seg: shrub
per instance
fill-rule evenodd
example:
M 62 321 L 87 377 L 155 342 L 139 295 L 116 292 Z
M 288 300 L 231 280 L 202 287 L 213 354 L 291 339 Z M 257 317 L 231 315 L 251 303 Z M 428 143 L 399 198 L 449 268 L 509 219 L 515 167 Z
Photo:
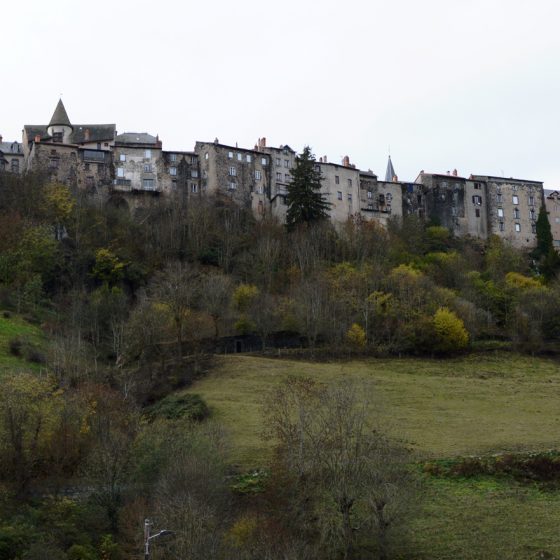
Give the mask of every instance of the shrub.
M 199 422 L 205 419 L 210 415 L 210 411 L 206 403 L 200 395 L 187 393 L 179 395 L 170 395 L 150 407 L 147 412 L 147 417 L 151 420 L 158 418 L 162 418 L 170 420 L 175 420 L 181 418 L 188 419 Z
M 12 355 L 20 357 L 22 355 L 22 351 L 23 343 L 22 339 L 18 337 L 14 338 L 9 341 L 9 348 L 10 352 Z
M 434 350 L 444 354 L 453 353 L 462 350 L 467 346 L 469 339 L 469 335 L 462 320 L 453 312 L 445 307 L 441 307 L 435 313 L 433 319 L 433 323 L 435 334 Z
M 363 349 L 366 344 L 366 334 L 363 328 L 358 324 L 354 322 L 346 334 L 346 338 L 352 347 L 358 349 Z

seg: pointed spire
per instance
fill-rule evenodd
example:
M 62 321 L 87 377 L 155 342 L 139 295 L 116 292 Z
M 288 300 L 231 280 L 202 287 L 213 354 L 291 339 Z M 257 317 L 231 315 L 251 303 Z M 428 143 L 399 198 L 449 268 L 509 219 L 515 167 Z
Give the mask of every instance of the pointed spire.
M 65 108 L 63 104 L 62 99 L 59 99 L 59 101 L 54 112 L 50 122 L 48 126 L 58 125 L 62 125 L 72 127 L 68 116 Z
M 385 177 L 385 181 L 388 182 L 392 182 L 396 174 L 393 167 L 391 159 L 391 157 L 389 154 L 387 168 Z

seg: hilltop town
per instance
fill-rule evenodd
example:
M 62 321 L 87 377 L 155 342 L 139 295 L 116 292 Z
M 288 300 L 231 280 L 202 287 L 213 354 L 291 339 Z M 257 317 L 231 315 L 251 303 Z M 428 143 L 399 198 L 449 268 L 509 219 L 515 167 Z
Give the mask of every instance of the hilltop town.
M 286 198 L 297 154 L 290 145 L 268 146 L 265 138 L 260 138 L 252 148 L 225 145 L 218 141 L 197 141 L 192 151 L 166 151 L 160 138 L 147 133 L 117 133 L 116 124 L 73 124 L 60 99 L 48 124 L 23 126 L 22 142 L 3 142 L 0 135 L 0 169 L 10 173 L 45 172 L 55 181 L 83 190 L 111 204 L 123 207 L 146 204 L 146 197 L 176 194 L 185 199 L 212 194 L 227 197 L 245 207 L 250 207 L 257 218 L 270 214 L 284 222 L 286 214 Z M 420 172 L 413 182 L 399 180 L 390 157 L 383 179 L 372 171 L 358 169 L 346 155 L 340 163 L 329 162 L 326 155 L 315 161 L 322 178 L 322 195 L 330 205 L 330 216 L 333 222 L 342 223 L 350 219 L 376 222 L 385 226 L 389 218 L 416 215 L 448 228 L 456 236 L 470 236 L 483 239 L 495 234 L 518 248 L 533 248 L 536 243 L 536 221 L 543 202 L 549 214 L 555 246 L 560 244 L 560 194 L 555 191 L 545 193 L 541 181 L 471 174 L 467 177 L 460 176 L 456 170 L 440 173 Z

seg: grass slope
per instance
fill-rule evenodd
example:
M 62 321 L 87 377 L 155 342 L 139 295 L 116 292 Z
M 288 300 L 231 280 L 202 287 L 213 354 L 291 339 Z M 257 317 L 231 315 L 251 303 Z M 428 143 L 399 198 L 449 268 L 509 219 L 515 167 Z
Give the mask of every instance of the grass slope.
M 191 391 L 201 394 L 211 407 L 215 416 L 229 428 L 233 442 L 232 460 L 246 468 L 263 464 L 268 446 L 260 439 L 263 395 L 288 375 L 307 376 L 323 381 L 351 380 L 365 384 L 365 390 L 379 402 L 371 411 L 387 429 L 412 444 L 421 455 L 435 457 L 515 450 L 534 450 L 560 447 L 560 409 L 559 405 L 560 367 L 553 361 L 499 353 L 445 361 L 409 359 L 378 360 L 323 364 L 276 360 L 246 356 L 222 357 L 220 367 L 192 387 Z M 424 512 L 413 521 L 410 535 L 400 543 L 399 558 L 410 560 L 504 560 L 547 558 L 539 554 L 544 550 L 560 558 L 558 531 L 560 524 L 560 491 L 548 491 L 507 481 L 459 479 L 455 480 L 427 477 Z
M 19 337 L 26 339 L 40 347 L 43 341 L 43 336 L 39 328 L 28 323 L 20 317 L 13 314 L 9 317 L 4 317 L 0 312 L 0 374 L 10 370 L 27 370 L 40 368 L 37 364 L 32 364 L 20 357 L 12 355 L 10 352 L 9 344 L 12 339 Z
M 506 451 L 557 448 L 560 434 L 560 367 L 550 360 L 506 354 L 491 354 L 452 360 L 434 360 L 402 359 L 361 361 L 342 363 L 314 363 L 278 360 L 246 356 L 232 356 L 221 358 L 220 367 L 192 387 L 191 391 L 201 394 L 220 421 L 230 428 L 234 448 L 232 460 L 248 467 L 260 465 L 267 447 L 261 438 L 263 396 L 276 384 L 289 375 L 310 377 L 327 383 L 339 380 L 350 380 L 365 384 L 370 399 L 378 405 L 372 406 L 372 413 L 389 432 L 402 438 L 424 455 L 436 457 Z

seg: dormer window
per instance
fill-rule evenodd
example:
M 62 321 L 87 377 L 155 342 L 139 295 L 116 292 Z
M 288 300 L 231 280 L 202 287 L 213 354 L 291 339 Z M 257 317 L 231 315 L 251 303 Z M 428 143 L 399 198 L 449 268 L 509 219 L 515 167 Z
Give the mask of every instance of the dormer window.
M 63 132 L 53 132 L 53 142 L 62 143 L 63 141 Z

